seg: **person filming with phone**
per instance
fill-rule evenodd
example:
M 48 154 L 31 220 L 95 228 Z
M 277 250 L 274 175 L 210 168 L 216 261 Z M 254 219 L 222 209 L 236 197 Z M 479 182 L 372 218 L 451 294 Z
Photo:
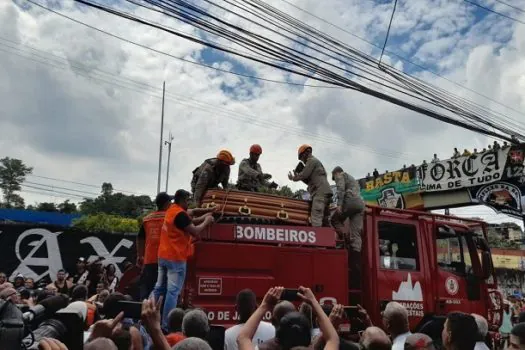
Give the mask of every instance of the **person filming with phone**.
M 282 318 L 279 326 L 277 330 L 277 339 L 282 350 L 284 350 L 296 347 L 307 347 L 311 345 L 311 328 L 309 323 L 305 316 L 298 312 L 291 312 Z M 248 320 L 242 328 L 237 339 L 238 346 L 240 350 L 251 350 L 255 348 L 252 341 L 258 327 L 266 312 L 272 311 L 274 307 L 279 301 L 285 289 L 282 287 L 273 287 L 267 292 L 261 304 Z M 299 287 L 297 295 L 301 300 L 311 305 L 314 313 L 318 318 L 320 328 L 326 343 L 324 349 L 331 350 L 335 350 L 339 348 L 339 339 L 338 334 L 312 292 L 309 288 Z

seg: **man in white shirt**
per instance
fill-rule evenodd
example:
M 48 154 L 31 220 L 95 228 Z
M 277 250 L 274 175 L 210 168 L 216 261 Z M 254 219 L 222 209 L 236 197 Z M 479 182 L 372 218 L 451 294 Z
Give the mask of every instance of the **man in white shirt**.
M 395 302 L 389 302 L 383 312 L 383 323 L 390 336 L 392 340 L 392 350 L 404 350 L 404 347 L 406 339 L 411 334 L 409 330 L 408 312 L 406 308 L 399 303 Z
M 226 330 L 224 344 L 224 350 L 238 350 L 237 341 L 241 328 L 256 310 L 257 306 L 256 297 L 253 291 L 249 289 L 244 289 L 238 293 L 236 301 L 236 308 L 239 320 L 239 324 Z M 253 347 L 275 337 L 275 327 L 270 323 L 262 321 L 259 325 L 255 334 L 252 340 Z
M 474 318 L 476 322 L 478 329 L 478 340 L 475 345 L 474 350 L 490 350 L 489 348 L 484 341 L 487 335 L 488 331 L 488 325 L 487 321 L 483 316 L 476 314 L 471 314 Z

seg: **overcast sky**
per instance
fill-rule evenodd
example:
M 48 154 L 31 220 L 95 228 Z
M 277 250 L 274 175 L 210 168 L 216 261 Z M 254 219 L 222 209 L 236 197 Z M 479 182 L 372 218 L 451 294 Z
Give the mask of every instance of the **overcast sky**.
M 297 146 L 308 142 L 328 170 L 339 165 L 358 178 L 378 167 L 379 171 L 399 169 L 403 164 L 419 163 L 436 153 L 443 159 L 449 157 L 453 148 L 482 148 L 493 141 L 480 135 L 441 123 L 367 96 L 347 90 L 295 86 L 250 80 L 195 65 L 132 45 L 31 5 L 24 0 L 0 0 L 0 7 L 0 151 L 0 155 L 21 159 L 35 170 L 23 192 L 27 204 L 45 201 L 80 200 L 67 192 L 95 197 L 102 182 L 111 182 L 116 189 L 153 196 L 156 192 L 162 84 L 166 80 L 165 131 L 174 133 L 171 159 L 170 192 L 189 187 L 192 170 L 223 147 L 231 150 L 238 162 L 247 155 L 251 143 L 260 143 L 263 151 L 260 161 L 264 171 L 272 174 L 277 183 L 298 189 L 300 184 L 290 184 L 285 174 L 297 164 Z M 513 110 L 523 110 L 525 77 L 525 25 L 498 16 L 459 0 L 399 0 L 384 61 L 520 121 L 525 117 Z M 72 1 L 33 0 L 77 20 L 174 56 L 227 69 L 282 81 L 289 79 L 283 72 L 248 61 L 241 61 L 161 31 L 77 5 Z M 294 4 L 329 22 L 324 22 L 280 0 L 266 0 L 277 8 L 377 58 L 379 51 L 358 36 L 381 47 L 384 41 L 393 4 L 389 1 L 355 0 L 289 0 Z M 163 16 L 131 7 L 138 15 L 194 35 L 200 35 L 194 28 Z M 395 53 L 510 107 L 504 107 L 405 62 L 388 52 Z M 451 212 L 484 217 L 489 223 L 507 219 L 487 208 L 475 207 Z M 491 0 L 478 0 L 481 4 L 525 22 L 525 13 Z M 525 8 L 523 1 L 506 0 L 511 4 Z M 164 188 L 166 152 L 161 180 Z M 236 179 L 237 168 L 231 173 Z

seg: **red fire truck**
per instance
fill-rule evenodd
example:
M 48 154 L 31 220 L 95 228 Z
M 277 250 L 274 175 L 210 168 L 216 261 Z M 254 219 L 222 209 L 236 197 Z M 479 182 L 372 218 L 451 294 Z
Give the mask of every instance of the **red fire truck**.
M 487 243 L 485 222 L 415 211 L 367 207 L 365 216 L 362 251 L 362 280 L 360 289 L 349 289 L 348 251 L 337 243 L 335 232 L 330 228 L 316 228 L 307 226 L 263 225 L 247 219 L 230 223 L 217 223 L 211 226 L 201 241 L 197 243 L 193 259 L 189 262 L 185 288 L 181 297 L 182 303 L 204 309 L 212 323 L 228 326 L 236 323 L 235 296 L 241 289 L 250 288 L 261 298 L 270 287 L 278 285 L 293 288 L 303 285 L 311 288 L 322 303 L 350 305 L 360 304 L 367 310 L 374 324 L 382 325 L 381 311 L 389 301 L 396 301 L 404 305 L 409 313 L 411 330 L 416 330 L 444 321 L 442 316 L 452 311 L 480 314 L 486 316 L 491 330 L 497 330 L 501 324 L 503 299 L 497 290 L 490 249 Z

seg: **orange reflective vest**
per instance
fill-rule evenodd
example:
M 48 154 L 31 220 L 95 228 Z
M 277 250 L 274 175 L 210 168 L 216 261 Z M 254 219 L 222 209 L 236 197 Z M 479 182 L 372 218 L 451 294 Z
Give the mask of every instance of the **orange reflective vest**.
M 161 229 L 164 222 L 165 211 L 156 211 L 146 216 L 143 220 L 143 224 L 145 232 L 145 243 L 144 264 L 156 264 L 158 261 L 158 255 L 157 257 L 159 246 Z
M 97 310 L 96 306 L 88 302 L 86 302 L 87 309 L 86 320 L 85 319 L 86 329 L 87 329 L 92 325 L 94 324 L 96 311 Z
M 191 235 L 176 227 L 174 221 L 178 214 L 185 213 L 184 209 L 176 204 L 173 204 L 166 212 L 163 225 L 161 230 L 160 243 L 157 257 L 171 261 L 184 262 L 191 256 L 193 255 L 194 248 L 191 242 Z

